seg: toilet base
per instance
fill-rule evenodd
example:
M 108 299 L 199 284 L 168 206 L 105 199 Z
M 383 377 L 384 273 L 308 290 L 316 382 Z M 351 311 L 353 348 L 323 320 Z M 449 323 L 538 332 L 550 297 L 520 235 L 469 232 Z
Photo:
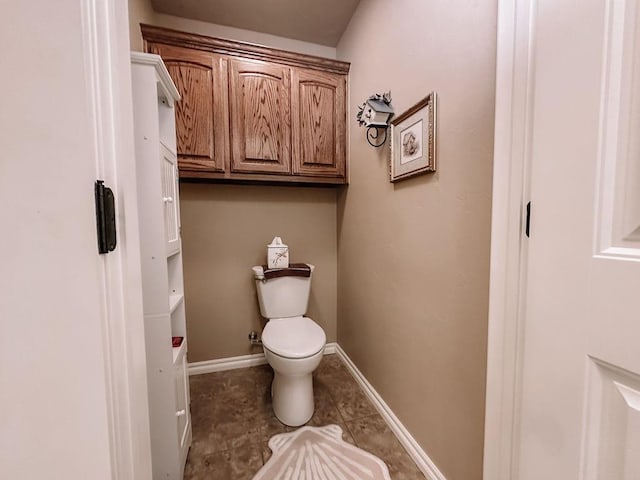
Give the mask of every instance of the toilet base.
M 267 360 L 274 370 L 274 377 L 271 388 L 273 411 L 279 421 L 288 426 L 296 427 L 307 423 L 313 415 L 314 409 L 313 381 L 312 373 L 321 361 L 324 349 L 313 356 L 301 359 L 291 359 L 280 357 L 264 348 Z
M 296 377 L 281 375 L 275 372 L 271 390 L 273 410 L 275 415 L 279 421 L 286 425 L 294 427 L 302 425 L 308 422 L 313 415 L 314 409 L 314 404 L 312 374 L 310 373 L 306 375 Z

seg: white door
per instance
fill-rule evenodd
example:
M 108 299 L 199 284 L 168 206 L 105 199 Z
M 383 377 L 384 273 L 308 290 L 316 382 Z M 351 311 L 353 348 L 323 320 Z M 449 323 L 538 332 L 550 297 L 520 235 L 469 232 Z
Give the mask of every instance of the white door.
M 533 28 L 533 125 L 531 139 L 531 191 L 532 211 L 522 355 L 521 398 L 516 418 L 515 469 L 517 480 L 550 479 L 628 480 L 640 478 L 640 0 L 539 0 Z
M 46 479 L 146 480 L 151 478 L 148 416 L 141 293 L 131 118 L 127 8 L 124 0 L 67 0 L 60 2 L 37 0 L 30 2 L 3 2 L 0 35 L 0 89 L 3 93 L 0 111 L 0 288 L 0 477 L 16 479 Z M 117 195 L 118 248 L 107 256 L 98 254 L 93 186 L 101 178 Z
M 178 194 L 179 193 L 177 159 L 176 155 L 168 149 L 162 142 L 160 145 L 161 157 L 161 170 L 162 190 L 164 206 L 164 215 L 165 231 L 167 246 L 167 256 L 177 253 L 180 249 L 179 201 Z
M 184 351 L 174 367 L 175 373 L 176 404 L 177 412 L 176 412 L 180 451 L 181 455 L 181 465 L 186 453 L 185 448 L 187 444 L 190 426 L 189 403 L 189 388 L 186 351 Z

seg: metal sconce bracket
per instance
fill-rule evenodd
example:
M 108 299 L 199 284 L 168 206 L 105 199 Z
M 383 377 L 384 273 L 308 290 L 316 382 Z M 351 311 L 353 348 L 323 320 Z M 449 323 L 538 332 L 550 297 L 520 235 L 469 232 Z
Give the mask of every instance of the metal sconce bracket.
M 366 136 L 368 143 L 372 146 L 377 148 L 382 146 L 386 142 L 387 134 L 388 127 L 369 126 L 366 131 Z M 382 130 L 383 134 L 381 141 L 379 138 L 381 136 L 380 131 Z

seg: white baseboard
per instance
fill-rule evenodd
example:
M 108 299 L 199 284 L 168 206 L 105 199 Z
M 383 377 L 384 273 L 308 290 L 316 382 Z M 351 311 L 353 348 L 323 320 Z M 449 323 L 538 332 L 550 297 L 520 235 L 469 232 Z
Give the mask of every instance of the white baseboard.
M 263 352 L 262 353 L 240 356 L 190 363 L 188 365 L 188 371 L 189 375 L 196 375 L 250 367 L 266 364 L 266 359 Z
M 326 343 L 324 354 L 335 354 L 338 346 L 336 342 Z
M 428 480 L 447 480 L 434 463 L 400 421 L 343 350 L 337 343 L 333 342 L 325 346 L 325 354 L 336 354 L 345 365 L 361 388 L 388 425 L 405 449 Z M 188 368 L 189 375 L 195 375 L 262 365 L 267 363 L 263 353 L 233 357 L 200 362 L 189 363 Z
M 340 346 L 336 344 L 336 353 L 343 362 L 369 399 L 373 404 L 405 449 L 428 480 L 446 480 L 445 476 L 442 474 L 434 463 L 396 416 L 351 360 Z
M 188 371 L 189 375 L 194 375 L 218 372 L 223 371 L 262 365 L 267 363 L 263 352 L 260 353 L 205 361 L 188 363 Z M 326 344 L 324 354 L 335 354 L 337 345 L 335 342 Z

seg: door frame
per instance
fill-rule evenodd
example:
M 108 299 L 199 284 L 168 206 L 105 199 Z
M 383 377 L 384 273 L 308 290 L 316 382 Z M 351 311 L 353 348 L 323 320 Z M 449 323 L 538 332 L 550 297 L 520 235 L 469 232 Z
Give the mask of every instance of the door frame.
M 534 23 L 537 0 L 499 0 L 498 12 L 496 90 L 492 216 L 486 400 L 484 450 L 484 478 L 488 480 L 512 480 L 517 469 L 517 461 L 521 381 L 522 373 L 522 350 L 525 322 L 528 243 L 525 234 L 526 210 L 530 189 L 531 138 L 533 121 L 533 86 L 535 42 Z
M 139 230 L 138 220 L 130 61 L 128 6 L 127 0 L 80 0 L 82 14 L 83 46 L 87 81 L 85 90 L 90 107 L 90 117 L 94 154 L 91 160 L 95 161 L 97 176 L 113 189 L 116 199 L 117 249 L 99 258 L 103 295 L 103 301 L 99 307 L 103 323 L 102 328 L 109 428 L 111 476 L 114 480 L 151 480 L 152 476 L 143 313 Z

